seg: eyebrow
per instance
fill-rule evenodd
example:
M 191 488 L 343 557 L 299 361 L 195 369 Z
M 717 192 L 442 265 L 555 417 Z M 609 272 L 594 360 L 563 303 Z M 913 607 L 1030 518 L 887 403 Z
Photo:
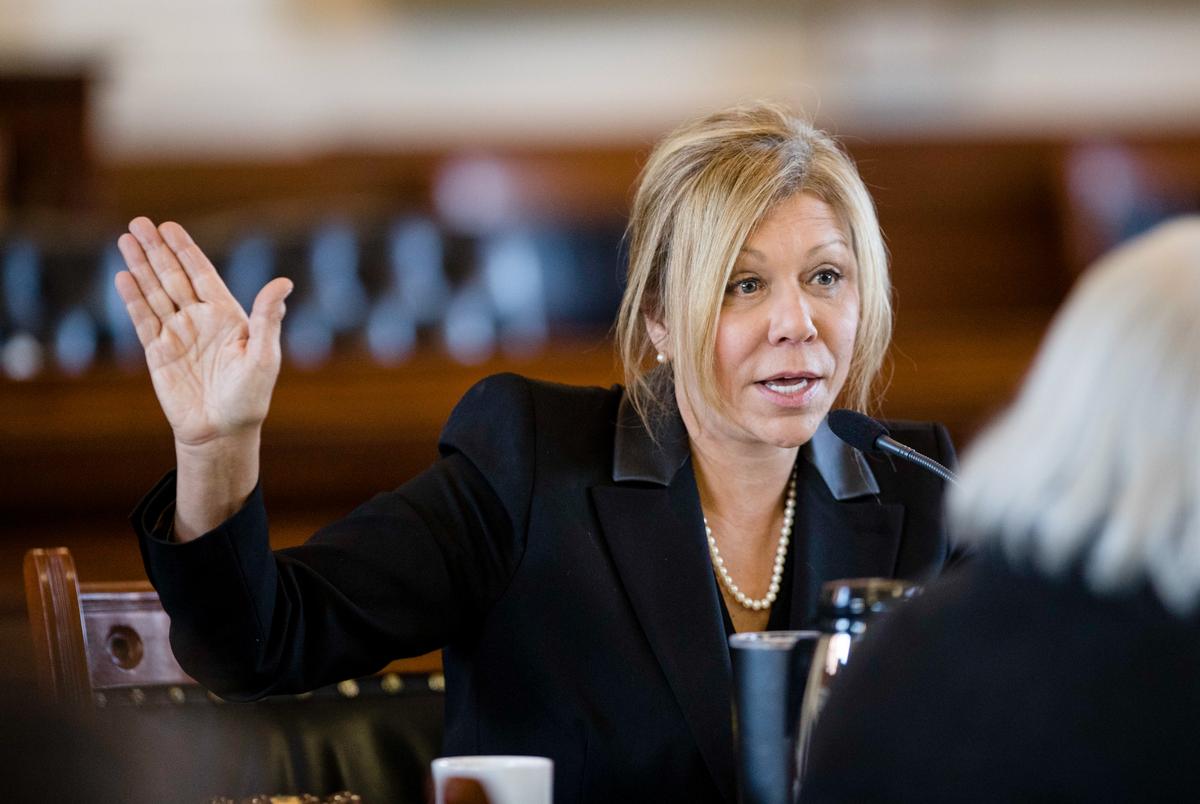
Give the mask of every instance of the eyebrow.
M 848 249 L 849 246 L 844 237 L 837 236 L 833 238 L 810 248 L 806 255 L 811 255 L 822 250 L 832 247 L 837 246 Z M 744 245 L 739 252 L 760 259 L 765 259 L 765 255 L 761 251 Z

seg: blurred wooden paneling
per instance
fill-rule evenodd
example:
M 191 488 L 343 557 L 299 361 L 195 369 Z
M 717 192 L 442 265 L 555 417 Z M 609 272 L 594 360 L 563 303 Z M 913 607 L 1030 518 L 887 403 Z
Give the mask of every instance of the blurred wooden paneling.
M 1062 142 L 964 141 L 846 142 L 875 198 L 892 259 L 900 310 L 941 311 L 965 308 L 1053 307 L 1068 287 L 1072 273 L 1063 269 L 1061 162 Z M 305 161 L 248 164 L 166 162 L 108 166 L 103 175 L 117 219 L 125 220 L 137 214 L 177 219 L 194 228 L 201 243 L 253 225 L 311 222 L 336 210 L 367 216 L 408 211 L 434 212 L 438 178 L 464 162 L 485 162 L 504 176 L 506 201 L 517 218 L 568 226 L 621 221 L 627 213 L 632 188 L 648 147 L 613 148 L 600 150 L 500 149 L 472 154 L 426 153 L 337 155 Z
M 94 201 L 94 161 L 89 137 L 88 100 L 92 81 L 87 70 L 77 67 L 66 67 L 50 70 L 42 68 L 21 68 L 4 63 L 0 68 L 0 193 L 0 209 L 81 209 Z
M 356 152 L 277 161 L 187 161 L 171 160 L 108 164 L 101 169 L 109 209 L 115 219 L 126 220 L 141 213 L 159 219 L 228 221 L 228 226 L 253 224 L 246 215 L 311 221 L 329 213 L 362 212 L 370 213 L 433 212 L 436 182 L 445 172 L 465 163 L 485 164 L 498 170 L 513 214 L 525 220 L 574 224 L 623 220 L 644 151 L 640 148 L 529 148 L 482 146 L 474 151 L 408 151 L 401 153 Z
M 949 314 L 962 309 L 1053 307 L 1061 298 L 1069 283 L 1060 263 L 1060 211 L 1056 194 L 1058 146 L 1051 143 L 991 141 L 851 144 L 861 172 L 875 199 L 891 256 L 898 310 L 932 315 Z
M 618 379 L 612 349 L 601 342 L 558 343 L 539 358 L 524 361 L 496 360 L 479 367 L 461 367 L 442 355 L 425 353 L 400 368 L 384 369 L 364 359 L 348 359 L 312 372 L 285 371 L 278 382 L 264 436 L 263 474 L 266 493 L 284 511 L 350 505 L 374 490 L 391 487 L 412 476 L 434 458 L 437 435 L 458 398 L 479 378 L 500 371 L 512 371 L 565 383 L 609 385 Z M 131 506 L 145 488 L 174 462 L 171 436 L 145 371 L 125 375 L 110 367 L 78 379 L 48 379 L 25 383 L 0 383 L 0 464 L 13 468 L 0 490 L 0 505 L 6 513 L 3 528 L 36 526 L 39 522 L 105 514 Z

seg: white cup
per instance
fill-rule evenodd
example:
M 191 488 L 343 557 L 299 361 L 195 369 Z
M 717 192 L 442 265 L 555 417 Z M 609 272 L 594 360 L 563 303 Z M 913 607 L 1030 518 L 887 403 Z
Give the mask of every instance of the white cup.
M 445 804 L 444 791 L 446 780 L 453 778 L 464 778 L 478 781 L 488 796 L 490 804 L 552 804 L 553 762 L 550 758 L 531 756 L 458 756 L 434 759 L 431 764 L 436 794 L 436 804 Z

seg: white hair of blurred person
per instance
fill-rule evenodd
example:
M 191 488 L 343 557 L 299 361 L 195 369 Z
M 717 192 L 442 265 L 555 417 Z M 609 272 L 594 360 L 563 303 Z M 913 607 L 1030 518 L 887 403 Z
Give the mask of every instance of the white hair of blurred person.
M 999 542 L 1010 559 L 1030 559 L 1038 569 L 1052 576 L 1077 567 L 1096 594 L 1115 593 L 1146 581 L 1175 613 L 1188 614 L 1200 598 L 1200 215 L 1171 220 L 1115 250 L 1087 270 L 1057 316 L 1015 403 L 979 437 L 962 462 L 961 482 L 947 501 L 952 527 L 961 539 L 979 544 Z

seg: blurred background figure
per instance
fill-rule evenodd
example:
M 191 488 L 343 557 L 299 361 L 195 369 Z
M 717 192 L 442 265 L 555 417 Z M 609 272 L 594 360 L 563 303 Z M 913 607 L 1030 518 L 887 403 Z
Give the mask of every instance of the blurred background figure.
M 547 337 L 548 324 L 545 303 L 543 274 L 545 270 L 532 237 L 524 233 L 514 231 L 489 239 L 484 245 L 482 264 L 483 277 L 494 306 L 499 324 L 499 337 L 506 354 L 515 357 L 530 356 L 540 352 Z
M 41 370 L 43 363 L 42 348 L 38 338 L 42 323 L 42 277 L 40 253 L 34 244 L 24 240 L 18 240 L 8 245 L 0 262 L 0 286 L 3 292 L 5 320 L 9 331 L 0 350 L 0 361 L 7 376 L 19 380 L 33 379 Z
M 440 318 L 449 296 L 449 285 L 444 270 L 444 251 L 441 233 L 432 221 L 422 218 L 414 218 L 394 225 L 388 235 L 388 286 L 371 310 L 367 328 L 368 347 L 376 360 L 385 365 L 396 365 L 405 361 L 417 346 L 417 327 L 435 324 Z
M 981 558 L 936 584 L 874 632 L 832 693 L 818 727 L 803 794 L 810 801 L 1137 801 L 1193 800 L 1200 774 L 1191 758 L 1200 716 L 1200 618 L 1200 253 L 1200 217 L 1186 217 L 1160 226 L 1108 256 L 1086 274 L 1057 318 L 1014 405 L 984 432 L 963 461 L 961 482 L 948 504 L 955 530 L 978 549 Z
M 276 274 L 274 245 L 268 236 L 257 234 L 248 234 L 233 245 L 228 258 L 225 275 L 226 282 L 231 292 L 246 311 L 251 309 L 253 300 L 258 290 Z
M 124 305 L 113 285 L 113 278 L 124 264 L 115 243 L 111 243 L 101 251 L 96 280 L 96 286 L 103 286 L 98 306 L 104 331 L 108 333 L 111 346 L 111 359 L 120 366 L 133 369 L 143 362 L 139 341 L 124 309 Z

